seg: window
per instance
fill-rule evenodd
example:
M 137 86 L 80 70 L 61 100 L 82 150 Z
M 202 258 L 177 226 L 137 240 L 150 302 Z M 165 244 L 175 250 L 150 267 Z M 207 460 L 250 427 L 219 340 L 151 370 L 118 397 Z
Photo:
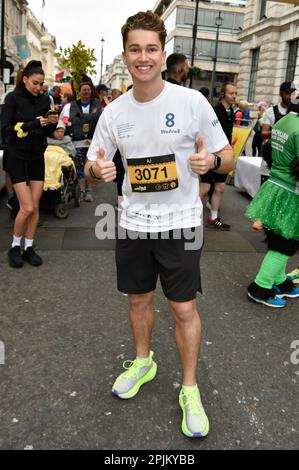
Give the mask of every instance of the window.
M 250 102 L 254 101 L 255 97 L 256 81 L 258 69 L 259 55 L 260 49 L 258 48 L 252 50 L 252 58 L 250 75 L 248 93 L 248 101 Z
M 266 6 L 267 0 L 261 0 L 260 7 L 260 14 L 259 18 L 260 20 L 264 19 L 264 18 L 266 15 Z
M 239 27 L 242 27 L 243 24 L 244 14 L 236 13 L 232 12 L 222 11 L 223 22 L 220 29 L 223 33 L 230 33 L 239 32 Z M 207 10 L 200 8 L 198 11 L 198 21 L 197 19 L 198 30 L 205 31 L 216 31 L 216 18 L 219 14 L 219 10 Z M 176 22 L 177 26 L 187 28 L 192 28 L 194 21 L 194 9 L 180 8 L 180 6 L 177 10 L 177 17 Z
M 293 81 L 294 79 L 295 73 L 296 63 L 298 52 L 298 45 L 299 41 L 297 38 L 296 40 L 290 41 L 289 44 L 289 49 L 287 66 L 286 71 L 286 81 Z
M 178 25 L 182 25 L 183 26 L 187 25 L 192 26 L 194 21 L 194 9 L 178 8 L 177 11 L 177 19 L 176 21 Z
M 219 41 L 218 43 L 217 62 L 235 63 L 239 63 L 240 55 L 240 44 L 238 43 Z M 210 61 L 213 59 L 215 51 L 215 41 L 203 39 L 196 39 L 195 56 L 195 60 L 199 60 Z M 174 51 L 184 54 L 189 58 L 191 58 L 192 50 L 192 38 L 180 37 L 175 37 Z

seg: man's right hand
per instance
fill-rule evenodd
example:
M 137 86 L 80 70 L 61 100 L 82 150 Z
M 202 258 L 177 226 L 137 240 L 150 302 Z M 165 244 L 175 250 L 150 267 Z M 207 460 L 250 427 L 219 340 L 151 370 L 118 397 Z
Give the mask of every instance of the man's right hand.
M 97 177 L 101 178 L 105 183 L 113 181 L 116 177 L 116 167 L 114 162 L 109 160 L 105 160 L 105 150 L 101 147 L 98 152 L 98 157 L 96 161 L 93 165 L 93 170 Z

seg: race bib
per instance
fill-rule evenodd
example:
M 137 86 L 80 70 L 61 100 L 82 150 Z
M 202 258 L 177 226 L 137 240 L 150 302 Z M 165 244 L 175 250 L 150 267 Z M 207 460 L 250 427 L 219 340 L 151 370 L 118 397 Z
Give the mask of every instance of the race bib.
M 176 163 L 174 154 L 170 154 L 168 155 L 140 158 L 127 159 L 127 161 L 129 176 L 133 192 L 154 192 L 167 191 L 175 189 L 178 187 L 178 181 Z

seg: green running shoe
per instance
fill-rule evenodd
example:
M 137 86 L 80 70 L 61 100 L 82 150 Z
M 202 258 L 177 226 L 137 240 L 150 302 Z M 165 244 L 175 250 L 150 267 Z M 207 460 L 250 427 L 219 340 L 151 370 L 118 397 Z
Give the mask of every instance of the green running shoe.
M 182 429 L 183 434 L 189 437 L 204 437 L 208 434 L 209 430 L 209 421 L 202 404 L 201 401 L 200 393 L 197 386 L 187 391 L 181 389 L 179 397 L 179 403 L 181 408 L 183 412 Z
M 134 397 L 138 392 L 141 386 L 147 382 L 151 381 L 155 377 L 157 370 L 157 365 L 152 359 L 154 353 L 150 350 L 150 365 L 144 366 L 137 358 L 133 361 L 125 361 L 122 366 L 127 370 L 118 376 L 112 388 L 112 393 L 120 398 L 124 399 L 128 399 Z M 129 362 L 129 366 L 125 365 Z

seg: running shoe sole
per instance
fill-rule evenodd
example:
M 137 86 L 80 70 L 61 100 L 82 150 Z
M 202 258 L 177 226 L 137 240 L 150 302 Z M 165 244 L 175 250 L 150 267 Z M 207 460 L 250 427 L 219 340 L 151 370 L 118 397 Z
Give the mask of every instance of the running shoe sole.
M 184 435 L 190 438 L 193 438 L 206 437 L 209 432 L 209 421 L 207 417 L 207 422 L 204 431 L 201 433 L 191 433 L 188 429 L 186 422 L 186 412 L 184 402 L 180 395 L 179 397 L 179 403 L 183 413 L 183 416 L 181 428 Z
M 287 293 L 282 293 L 280 294 L 276 294 L 277 297 L 281 299 L 285 297 L 290 298 L 295 298 L 299 297 L 299 293 L 295 294 Z
M 122 399 L 129 399 L 134 397 L 138 392 L 141 386 L 155 378 L 157 370 L 157 365 L 153 360 L 153 365 L 149 371 L 142 377 L 141 377 L 132 389 L 131 388 L 128 392 L 119 394 L 116 390 L 112 389 L 112 394 Z
M 267 302 L 267 301 L 259 299 L 254 297 L 248 292 L 247 294 L 250 300 L 251 300 L 255 302 L 263 304 L 269 307 L 278 308 L 283 308 L 286 306 L 286 302 L 284 305 L 276 305 L 268 303 Z

